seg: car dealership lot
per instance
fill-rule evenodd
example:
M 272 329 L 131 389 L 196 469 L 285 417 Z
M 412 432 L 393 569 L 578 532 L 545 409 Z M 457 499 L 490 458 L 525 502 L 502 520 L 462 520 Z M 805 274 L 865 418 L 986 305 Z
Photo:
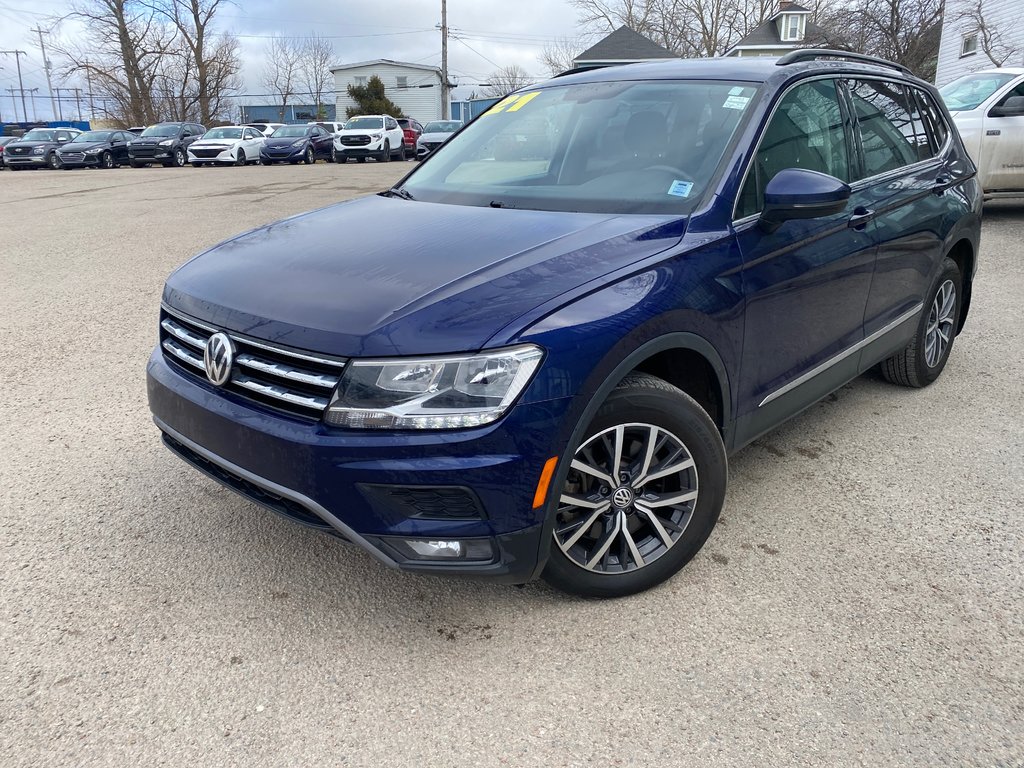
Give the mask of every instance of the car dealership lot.
M 903 390 L 865 376 L 735 456 L 722 523 L 696 560 L 667 585 L 633 598 L 606 602 L 575 601 L 537 583 L 521 589 L 406 575 L 385 570 L 361 551 L 284 521 L 204 479 L 161 446 L 146 406 L 143 367 L 154 343 L 161 284 L 170 269 L 201 249 L 257 224 L 385 188 L 413 166 L 364 165 L 0 173 L 0 500 L 0 765 L 249 764 L 441 765 L 704 765 L 711 764 L 1020 765 L 1024 759 L 1022 588 L 1024 584 L 1024 418 L 1021 413 L 1024 204 L 988 205 L 973 310 L 942 378 L 928 390 Z

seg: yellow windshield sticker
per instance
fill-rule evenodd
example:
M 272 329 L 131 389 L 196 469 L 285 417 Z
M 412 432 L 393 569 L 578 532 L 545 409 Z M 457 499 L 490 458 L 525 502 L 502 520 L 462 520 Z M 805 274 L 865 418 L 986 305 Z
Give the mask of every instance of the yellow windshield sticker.
M 519 95 L 510 96 L 500 101 L 483 114 L 487 115 L 499 113 L 503 111 L 514 112 L 520 109 L 541 93 L 540 90 Z

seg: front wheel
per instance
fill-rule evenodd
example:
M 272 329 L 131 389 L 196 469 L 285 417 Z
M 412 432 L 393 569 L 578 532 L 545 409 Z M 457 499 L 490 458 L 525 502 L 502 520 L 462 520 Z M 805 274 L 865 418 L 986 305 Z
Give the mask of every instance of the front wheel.
M 175 151 L 174 155 L 173 162 L 174 167 L 184 167 L 187 159 L 184 150 L 179 148 Z
M 61 169 L 63 164 L 60 159 L 55 152 L 51 152 L 47 159 L 48 164 L 50 168 L 56 170 Z
M 104 169 L 112 169 L 116 166 L 112 154 L 109 152 L 105 152 L 101 155 L 100 162 L 100 167 Z
M 555 512 L 550 556 L 542 576 L 549 584 L 564 591 L 588 597 L 619 597 L 646 590 L 673 576 L 702 548 L 717 520 L 724 500 L 727 477 L 727 460 L 721 436 L 708 414 L 688 395 L 663 380 L 651 376 L 634 374 L 627 377 L 610 395 L 598 411 L 573 455 L 562 459 L 571 463 Z
M 880 367 L 883 377 L 891 383 L 914 388 L 919 388 L 929 385 L 940 376 L 949 357 L 959 324 L 961 300 L 962 277 L 957 264 L 947 257 L 943 262 L 942 271 L 933 284 L 921 314 L 915 336 L 906 348 L 882 362 Z
M 315 163 L 315 157 L 313 148 L 311 146 L 306 149 L 304 157 L 304 163 L 308 165 Z
M 385 141 L 382 153 L 377 160 L 380 162 L 389 162 L 391 159 L 391 150 L 389 142 Z

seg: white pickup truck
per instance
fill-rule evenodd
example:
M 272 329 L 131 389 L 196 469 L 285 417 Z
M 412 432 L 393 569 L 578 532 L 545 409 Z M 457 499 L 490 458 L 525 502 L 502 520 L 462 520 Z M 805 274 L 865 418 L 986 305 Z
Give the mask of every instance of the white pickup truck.
M 1024 197 L 1024 68 L 1007 67 L 979 71 L 968 74 L 942 87 L 940 92 L 969 153 L 977 165 L 985 198 Z

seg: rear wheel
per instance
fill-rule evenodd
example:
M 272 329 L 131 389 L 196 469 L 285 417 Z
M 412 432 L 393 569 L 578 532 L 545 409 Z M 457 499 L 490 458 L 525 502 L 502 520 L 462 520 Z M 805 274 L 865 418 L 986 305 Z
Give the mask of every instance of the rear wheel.
M 962 277 L 956 263 L 946 257 L 941 272 L 933 284 L 920 318 L 917 331 L 911 342 L 905 349 L 882 362 L 880 367 L 883 377 L 891 383 L 920 389 L 935 381 L 941 374 L 950 354 L 959 323 Z
M 589 426 L 582 441 L 570 458 L 571 466 L 556 509 L 550 555 L 542 577 L 554 587 L 571 593 L 592 597 L 617 597 L 643 591 L 673 576 L 700 550 L 717 521 L 724 499 L 727 477 L 727 460 L 721 436 L 707 413 L 688 395 L 663 380 L 647 375 L 629 375 L 608 397 Z
M 330 152 L 329 161 L 332 163 L 337 163 L 338 161 L 337 149 L 332 145 Z

